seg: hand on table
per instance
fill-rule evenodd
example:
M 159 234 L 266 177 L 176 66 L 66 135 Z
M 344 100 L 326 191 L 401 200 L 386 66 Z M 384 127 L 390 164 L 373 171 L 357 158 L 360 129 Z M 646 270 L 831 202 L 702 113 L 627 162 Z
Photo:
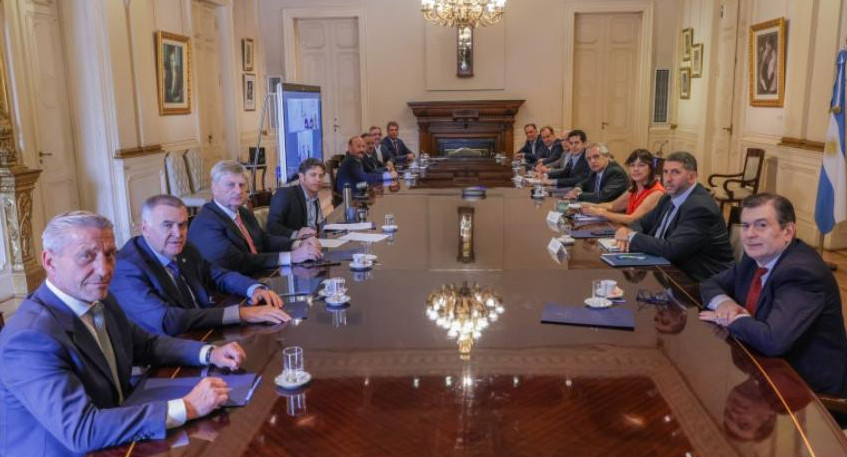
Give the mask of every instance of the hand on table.
M 243 306 L 239 308 L 239 315 L 242 322 L 249 323 L 261 323 L 278 324 L 288 322 L 291 318 L 288 314 L 279 307 L 268 304 L 264 305 L 258 306 Z
M 599 205 L 590 204 L 586 203 L 583 203 L 581 209 L 581 213 L 591 216 L 603 216 L 607 213 L 607 209 Z
M 206 377 L 199 382 L 183 399 L 185 405 L 188 420 L 192 420 L 207 415 L 219 407 L 228 400 L 229 387 L 222 379 L 213 377 Z
M 310 237 L 318 236 L 316 230 L 310 227 L 303 227 L 297 231 L 294 238 L 297 239 L 302 239 L 304 240 Z
M 210 357 L 211 364 L 219 368 L 227 368 L 233 370 L 238 369 L 243 361 L 246 359 L 246 354 L 242 347 L 237 342 L 233 342 L 222 346 L 212 349 Z
M 620 227 L 616 232 L 614 237 L 616 241 L 617 247 L 623 252 L 629 252 L 629 236 L 632 231 L 626 227 Z
M 699 317 L 702 321 L 712 322 L 720 326 L 725 327 L 732 323 L 736 318 L 750 316 L 746 309 L 742 307 L 733 300 L 725 300 L 719 304 L 716 310 L 705 310 L 700 312 Z
M 312 260 L 316 260 L 322 258 L 322 253 L 319 247 L 317 247 L 311 244 L 306 244 L 298 247 L 298 248 L 291 252 L 291 263 L 301 263 L 305 261 Z
M 267 304 L 272 306 L 276 308 L 280 308 L 284 305 L 282 298 L 275 292 L 271 290 L 264 287 L 258 287 L 250 298 L 250 304 L 256 305 L 262 301 Z

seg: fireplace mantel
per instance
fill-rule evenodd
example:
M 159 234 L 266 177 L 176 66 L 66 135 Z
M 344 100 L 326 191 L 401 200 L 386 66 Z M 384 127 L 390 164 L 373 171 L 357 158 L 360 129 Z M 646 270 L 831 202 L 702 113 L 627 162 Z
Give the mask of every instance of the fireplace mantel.
M 407 102 L 416 117 L 419 128 L 420 150 L 435 155 L 441 155 L 441 146 L 445 141 L 456 140 L 488 140 L 493 142 L 492 153 L 503 152 L 510 156 L 514 153 L 513 125 L 515 116 L 525 100 L 482 100 L 478 101 L 451 101 Z

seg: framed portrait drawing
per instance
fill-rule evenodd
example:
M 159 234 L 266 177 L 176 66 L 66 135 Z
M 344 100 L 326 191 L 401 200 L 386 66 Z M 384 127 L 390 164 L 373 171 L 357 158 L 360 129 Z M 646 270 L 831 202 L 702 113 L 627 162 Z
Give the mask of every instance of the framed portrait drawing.
M 245 73 L 247 74 L 243 74 L 243 102 L 245 111 L 254 111 L 256 108 L 256 99 L 257 95 L 256 78 L 256 74 Z
M 786 40 L 785 18 L 779 18 L 751 26 L 749 40 L 749 82 L 750 102 L 751 106 L 770 107 L 782 107 L 784 100 Z
M 681 35 L 682 57 L 682 61 L 689 61 L 691 57 L 691 51 L 693 43 L 693 28 L 686 28 L 682 30 Z
M 691 68 L 687 67 L 680 67 L 679 70 L 679 76 L 680 98 L 683 99 L 690 99 L 691 91 Z
M 699 78 L 702 76 L 703 58 L 703 43 L 697 43 L 692 45 L 691 52 L 691 61 L 690 65 L 692 78 Z
M 160 115 L 190 114 L 191 110 L 191 59 L 189 37 L 162 31 L 157 31 L 155 35 L 159 111 Z
M 254 67 L 254 44 L 253 40 L 248 38 L 242 40 L 242 47 L 243 71 L 253 71 Z

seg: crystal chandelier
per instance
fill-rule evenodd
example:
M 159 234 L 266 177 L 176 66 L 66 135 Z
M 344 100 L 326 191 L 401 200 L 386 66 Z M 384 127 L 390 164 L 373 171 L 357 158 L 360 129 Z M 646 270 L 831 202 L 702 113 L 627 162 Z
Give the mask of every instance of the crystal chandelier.
M 485 26 L 499 22 L 503 16 L 506 0 L 421 0 L 421 10 L 426 20 L 434 24 L 451 27 L 456 26 L 467 26 L 472 27 Z
M 474 340 L 480 337 L 482 331 L 492 322 L 496 321 L 504 309 L 500 295 L 488 289 L 481 289 L 476 283 L 472 288 L 468 287 L 467 282 L 463 282 L 462 286 L 458 287 L 454 284 L 445 285 L 431 293 L 427 299 L 426 312 L 428 318 L 439 326 L 448 331 L 448 337 L 457 341 L 462 359 L 468 359 Z

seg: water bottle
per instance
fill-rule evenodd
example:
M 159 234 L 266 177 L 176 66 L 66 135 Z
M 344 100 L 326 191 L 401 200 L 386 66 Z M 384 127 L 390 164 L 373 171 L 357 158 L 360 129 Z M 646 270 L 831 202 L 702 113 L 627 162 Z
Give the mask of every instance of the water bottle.
M 345 212 L 345 218 L 347 222 L 353 222 L 356 217 L 356 211 L 352 204 L 352 189 L 350 183 L 345 183 L 343 190 L 343 197 Z

